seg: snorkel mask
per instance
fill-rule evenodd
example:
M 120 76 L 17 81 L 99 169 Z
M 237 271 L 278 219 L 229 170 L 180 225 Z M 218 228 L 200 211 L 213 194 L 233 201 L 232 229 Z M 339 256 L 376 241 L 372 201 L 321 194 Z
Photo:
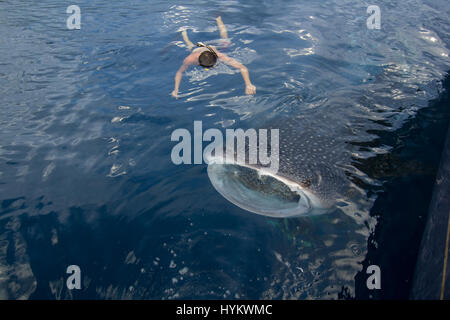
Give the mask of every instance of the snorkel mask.
M 199 64 L 207 70 L 209 70 L 209 68 L 213 67 L 217 61 L 218 60 L 218 56 L 216 52 L 209 46 L 201 42 L 197 42 L 197 47 L 204 47 L 208 49 L 213 55 L 215 57 L 215 61 L 213 65 L 206 66 L 201 64 L 199 58 Z

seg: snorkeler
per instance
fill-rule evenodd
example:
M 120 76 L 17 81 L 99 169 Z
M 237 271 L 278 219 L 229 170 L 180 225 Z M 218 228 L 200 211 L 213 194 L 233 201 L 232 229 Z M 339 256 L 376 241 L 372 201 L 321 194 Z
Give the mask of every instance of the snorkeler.
M 191 65 L 199 65 L 203 67 L 207 70 L 215 65 L 219 59 L 228 65 L 240 70 L 246 86 L 245 91 L 246 94 L 256 94 L 256 89 L 250 80 L 248 70 L 244 65 L 222 53 L 218 51 L 216 47 L 207 45 L 199 41 L 196 46 L 199 48 L 194 49 L 190 55 L 184 59 L 183 63 L 177 72 L 175 78 L 175 86 L 171 95 L 176 98 L 178 97 L 178 91 L 183 72 Z M 226 29 L 220 16 L 216 19 L 222 40 L 229 41 Z M 189 50 L 193 50 L 194 44 L 189 39 L 185 30 L 182 33 L 183 38 Z

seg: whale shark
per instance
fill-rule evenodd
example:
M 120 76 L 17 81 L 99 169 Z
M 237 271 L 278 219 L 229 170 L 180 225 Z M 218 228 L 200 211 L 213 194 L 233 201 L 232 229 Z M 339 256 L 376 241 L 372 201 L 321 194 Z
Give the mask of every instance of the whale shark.
M 322 214 L 333 210 L 340 199 L 344 198 L 350 187 L 350 181 L 346 178 L 343 168 L 339 166 L 343 162 L 345 144 L 329 134 L 315 131 L 310 126 L 306 126 L 304 121 L 296 118 L 292 119 L 280 119 L 267 125 L 268 128 L 279 128 L 279 169 L 275 174 L 262 165 L 258 164 L 249 164 L 243 160 L 235 160 L 210 159 L 207 170 L 208 176 L 213 186 L 224 198 L 241 208 L 250 212 L 271 217 L 281 218 Z

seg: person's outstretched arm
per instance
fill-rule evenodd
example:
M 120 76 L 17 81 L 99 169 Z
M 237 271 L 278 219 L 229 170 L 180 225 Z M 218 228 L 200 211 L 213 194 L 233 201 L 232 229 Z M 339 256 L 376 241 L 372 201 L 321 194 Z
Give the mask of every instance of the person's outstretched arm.
M 237 69 L 239 69 L 244 80 L 246 86 L 245 91 L 246 94 L 255 94 L 256 92 L 256 87 L 251 83 L 248 70 L 245 66 L 232 58 L 228 57 L 227 55 L 222 53 L 218 53 L 219 59 L 223 61 L 225 63 Z
M 173 97 L 178 98 L 178 95 L 179 87 L 182 77 L 182 73 L 188 68 L 190 64 L 186 61 L 188 59 L 186 58 L 183 63 L 181 67 L 178 70 L 175 76 L 175 84 L 174 89 L 171 94 Z

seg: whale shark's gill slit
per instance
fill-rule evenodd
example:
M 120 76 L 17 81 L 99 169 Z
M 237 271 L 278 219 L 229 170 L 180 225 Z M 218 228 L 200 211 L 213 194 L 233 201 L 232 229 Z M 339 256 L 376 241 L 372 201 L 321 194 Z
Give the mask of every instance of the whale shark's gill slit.
M 300 185 L 277 175 L 265 172 L 264 170 L 244 165 L 240 165 L 235 163 L 220 163 L 210 162 L 207 169 L 210 180 L 214 187 L 221 195 L 234 204 L 248 211 L 267 216 L 282 218 L 309 214 L 313 211 L 316 201 L 302 189 Z

